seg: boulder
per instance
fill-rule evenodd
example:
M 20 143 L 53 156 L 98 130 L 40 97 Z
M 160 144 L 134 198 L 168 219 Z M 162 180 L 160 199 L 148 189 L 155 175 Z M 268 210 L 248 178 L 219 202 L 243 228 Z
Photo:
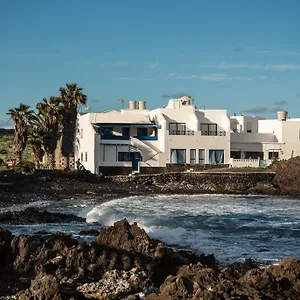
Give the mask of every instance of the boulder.
M 98 282 L 86 283 L 77 287 L 77 291 L 79 292 L 79 295 L 81 295 L 88 299 L 104 299 L 102 300 L 120 299 L 130 294 L 134 294 L 138 291 L 142 289 L 147 284 L 147 280 L 145 272 L 141 272 L 137 269 L 133 269 L 127 272 L 125 271 L 115 270 L 107 271 L 103 276 Z
M 20 292 L 16 295 L 16 298 L 20 300 L 61 300 L 62 298 L 60 291 L 59 285 L 55 277 L 51 275 L 43 274 L 39 274 L 35 279 L 31 281 L 31 283 L 30 288 Z

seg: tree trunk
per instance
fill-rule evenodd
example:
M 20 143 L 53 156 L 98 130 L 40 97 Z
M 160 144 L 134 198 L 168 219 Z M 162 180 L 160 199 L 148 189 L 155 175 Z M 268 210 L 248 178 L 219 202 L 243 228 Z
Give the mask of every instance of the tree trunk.
M 50 158 L 50 165 L 52 170 L 56 169 L 56 160 L 54 152 L 53 151 L 50 155 L 49 160 Z

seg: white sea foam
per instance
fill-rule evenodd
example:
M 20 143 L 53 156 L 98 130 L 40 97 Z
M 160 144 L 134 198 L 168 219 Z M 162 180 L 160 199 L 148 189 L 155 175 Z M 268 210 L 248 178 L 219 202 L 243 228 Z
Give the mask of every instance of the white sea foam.
M 248 258 L 253 258 L 265 262 L 275 262 L 284 257 L 294 257 L 300 260 L 300 250 L 298 246 L 300 241 L 300 201 L 284 199 L 272 199 L 267 197 L 227 195 L 153 195 L 128 197 L 114 200 L 98 205 L 85 199 L 73 201 L 52 202 L 36 201 L 22 207 L 35 206 L 57 212 L 72 213 L 87 218 L 87 224 L 60 224 L 36 226 L 10 226 L 14 230 L 19 233 L 32 232 L 43 229 L 50 231 L 63 230 L 78 236 L 80 231 L 89 228 L 98 229 L 102 226 L 109 226 L 125 217 L 131 223 L 135 222 L 148 233 L 150 237 L 161 240 L 168 245 L 183 249 L 192 249 L 199 253 L 214 253 L 217 259 L 222 263 L 230 263 Z

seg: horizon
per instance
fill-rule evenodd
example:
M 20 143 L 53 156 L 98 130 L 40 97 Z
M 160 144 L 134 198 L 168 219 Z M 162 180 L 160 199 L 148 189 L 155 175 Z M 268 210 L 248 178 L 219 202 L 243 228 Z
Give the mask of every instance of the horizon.
M 101 3 L 95 0 L 91 0 L 87 3 L 77 0 L 63 2 L 54 0 L 49 3 L 42 3 L 37 0 L 22 2 L 12 0 L 3 4 L 0 13 L 0 27 L 2 43 L 0 51 L 0 83 L 2 94 L 0 110 L 0 127 L 7 126 L 9 117 L 6 112 L 22 103 L 28 104 L 34 109 L 37 102 L 59 93 L 59 88 L 70 82 L 76 82 L 88 97 L 87 104 L 92 112 L 99 112 L 111 109 L 122 109 L 118 99 L 125 99 L 125 108 L 129 100 L 146 100 L 148 110 L 164 106 L 169 99 L 185 94 L 193 96 L 198 107 L 204 106 L 208 109 L 226 109 L 229 115 L 239 114 L 262 116 L 266 118 L 276 118 L 277 110 L 286 110 L 291 118 L 300 117 L 300 109 L 298 104 L 300 97 L 299 81 L 300 77 L 300 43 L 299 39 L 300 23 L 298 16 L 300 2 L 292 0 L 287 3 L 277 0 L 254 1 L 249 2 L 234 0 L 224 2 L 215 0 L 208 3 L 192 0 L 185 3 L 166 0 L 162 3 L 156 0 L 148 4 L 133 0 L 127 3 L 116 1 Z

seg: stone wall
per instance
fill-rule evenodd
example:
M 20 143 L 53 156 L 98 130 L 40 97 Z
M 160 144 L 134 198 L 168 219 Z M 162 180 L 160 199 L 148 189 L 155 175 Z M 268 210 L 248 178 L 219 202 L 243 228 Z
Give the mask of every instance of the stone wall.
M 207 172 L 203 172 L 201 173 L 168 173 L 152 175 L 143 175 L 141 174 L 129 176 L 116 176 L 112 179 L 116 181 L 129 182 L 139 184 L 154 185 L 160 187 L 162 192 L 183 193 L 201 193 L 205 192 L 210 193 L 236 193 L 234 194 L 243 193 L 257 193 L 276 194 L 277 192 L 273 185 L 274 173 L 266 172 L 237 173 Z

